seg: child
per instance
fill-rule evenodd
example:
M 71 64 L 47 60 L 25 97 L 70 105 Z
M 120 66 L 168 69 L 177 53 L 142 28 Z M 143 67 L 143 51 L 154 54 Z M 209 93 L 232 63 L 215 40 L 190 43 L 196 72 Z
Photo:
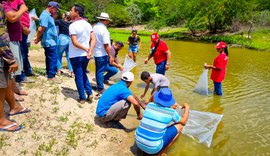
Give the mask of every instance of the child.
M 128 40 L 129 50 L 128 48 L 129 53 L 130 54 L 128 54 L 130 58 L 132 58 L 135 63 L 136 61 L 136 56 L 140 47 L 141 43 L 140 37 L 137 35 L 137 31 L 138 30 L 134 29 L 133 28 L 131 36 L 129 36 Z
M 154 103 L 150 103 L 147 105 L 141 122 L 135 133 L 135 141 L 138 148 L 144 152 L 150 154 L 160 154 L 174 142 L 182 131 L 183 126 L 187 123 L 188 118 L 189 114 L 189 105 L 186 103 L 184 103 L 182 109 L 185 109 L 181 118 L 175 109 L 179 106 L 174 99 L 171 92 L 170 88 L 162 88 L 161 90 L 154 93 Z M 170 122 L 175 124 L 168 126 Z
M 152 101 L 152 97 L 154 92 L 158 90 L 158 91 L 162 88 L 169 88 L 170 82 L 164 75 L 156 73 L 152 74 L 148 73 L 150 72 L 144 71 L 141 74 L 141 80 L 145 82 L 146 84 L 145 90 L 144 92 L 141 96 L 141 98 L 143 98 L 147 92 L 149 87 L 150 82 L 151 83 L 154 84 L 154 88 L 151 93 L 151 96 L 149 101 Z
M 217 52 L 219 52 L 219 54 L 215 59 L 213 65 L 204 64 L 204 67 L 207 69 L 212 69 L 211 78 L 213 80 L 214 86 L 214 91 L 217 95 L 221 96 L 222 94 L 222 81 L 224 80 L 226 72 L 226 68 L 228 61 L 228 52 L 227 47 L 225 42 L 218 42 L 216 46 Z

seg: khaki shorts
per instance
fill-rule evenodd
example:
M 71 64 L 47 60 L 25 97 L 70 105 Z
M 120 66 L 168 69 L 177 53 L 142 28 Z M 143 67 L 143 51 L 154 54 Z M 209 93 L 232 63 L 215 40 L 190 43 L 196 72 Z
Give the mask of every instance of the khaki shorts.
M 8 71 L 6 70 L 2 67 L 0 67 L 0 88 L 7 88 L 8 83 L 9 75 Z

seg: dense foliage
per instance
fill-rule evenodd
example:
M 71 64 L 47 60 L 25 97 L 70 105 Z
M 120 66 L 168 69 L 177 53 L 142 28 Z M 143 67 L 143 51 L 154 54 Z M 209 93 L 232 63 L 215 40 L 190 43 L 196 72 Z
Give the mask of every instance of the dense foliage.
M 113 26 L 122 26 L 140 24 L 147 24 L 149 28 L 158 29 L 165 26 L 176 27 L 186 27 L 195 35 L 197 31 L 208 31 L 214 34 L 223 31 L 238 31 L 241 24 L 251 25 L 258 24 L 256 25 L 269 26 L 270 24 L 270 0 L 97 0 L 75 0 L 71 1 L 67 0 L 55 0 L 62 5 L 62 12 L 69 11 L 72 5 L 79 2 L 85 6 L 86 16 L 90 22 L 95 22 L 98 15 L 103 11 L 108 12 L 113 20 Z M 24 0 L 31 10 L 31 8 L 36 8 L 38 15 L 45 8 L 49 0 Z

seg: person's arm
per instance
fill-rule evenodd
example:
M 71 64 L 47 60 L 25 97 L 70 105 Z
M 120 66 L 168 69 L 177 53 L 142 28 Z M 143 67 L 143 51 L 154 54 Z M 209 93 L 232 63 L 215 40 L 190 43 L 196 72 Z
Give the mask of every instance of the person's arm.
M 141 45 L 141 40 L 139 36 L 138 43 L 138 49 L 140 49 Z
M 137 97 L 136 95 L 131 95 L 129 96 L 128 96 L 127 100 L 132 103 L 137 115 L 137 119 L 140 120 L 142 119 L 142 115 L 140 111 L 140 105 L 144 110 L 146 107 L 146 105 L 144 103 L 140 102 L 140 101 Z
M 170 65 L 171 59 L 171 53 L 169 49 L 165 52 L 167 55 L 167 60 L 166 64 L 165 69 L 168 70 Z
M 41 41 L 42 35 L 44 32 L 46 28 L 47 27 L 40 26 L 37 31 L 36 39 L 34 40 L 35 44 L 39 43 Z
M 96 38 L 93 31 L 90 33 L 90 40 L 91 38 L 90 42 L 90 46 L 87 52 L 87 58 L 90 59 L 91 59 L 91 57 L 94 47 L 96 43 Z
M 187 122 L 189 116 L 189 112 L 190 106 L 186 103 L 184 103 L 182 109 L 184 109 L 184 112 L 179 122 L 181 125 L 185 126 Z
M 111 63 L 110 64 L 118 68 L 119 68 L 120 72 L 121 71 L 123 70 L 123 66 L 119 63 L 116 63 L 115 58 L 114 61 Z
M 151 58 L 152 56 L 150 53 L 145 60 L 144 62 L 146 65 Z
M 149 88 L 149 83 L 146 83 L 146 86 L 144 92 L 140 97 L 143 98 L 147 92 Z
M 78 42 L 75 34 L 71 34 L 71 40 L 73 45 L 78 48 L 87 52 L 88 52 L 88 48 L 82 45 Z
M 218 70 L 222 70 L 222 69 L 217 67 L 213 65 L 209 65 L 206 63 L 205 62 L 204 67 L 205 69 L 209 69 Z
M 110 45 L 108 44 L 104 44 L 104 46 L 105 50 L 108 55 L 109 59 L 109 63 L 112 64 L 114 61 L 113 57 L 111 56 L 110 49 Z
M 17 11 L 9 11 L 5 13 L 6 17 L 9 22 L 13 23 L 18 21 L 22 15 L 22 14 L 28 10 L 27 6 L 24 4 L 23 4 L 19 7 L 21 8 Z

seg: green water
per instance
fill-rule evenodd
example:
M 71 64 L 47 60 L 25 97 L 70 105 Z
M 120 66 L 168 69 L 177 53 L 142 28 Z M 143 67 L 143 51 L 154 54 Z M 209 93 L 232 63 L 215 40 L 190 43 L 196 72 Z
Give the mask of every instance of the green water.
M 257 155 L 261 155 L 266 156 L 270 155 L 270 71 L 269 67 L 270 63 L 270 53 L 266 52 L 237 48 L 229 48 L 229 59 L 226 77 L 223 83 L 223 96 L 221 97 L 211 95 L 209 96 L 202 96 L 193 92 L 194 87 L 199 77 L 203 70 L 203 66 L 204 62 L 211 63 L 218 54 L 213 44 L 207 44 L 191 42 L 173 41 L 166 41 L 172 53 L 171 68 L 166 72 L 166 76 L 171 82 L 170 86 L 173 91 L 173 94 L 178 103 L 188 102 L 193 110 L 223 114 L 223 118 L 216 131 L 210 148 L 184 135 L 180 136 L 167 152 L 168 155 L 188 155 L 192 156 L 197 155 L 248 155 L 252 156 Z M 139 78 L 141 72 L 145 70 L 152 73 L 155 72 L 155 65 L 151 59 L 147 65 L 143 64 L 145 57 L 148 56 L 150 43 L 143 43 L 141 50 L 138 54 L 137 61 L 137 67 L 131 71 L 135 74 L 135 81 L 130 88 L 135 95 L 142 95 L 144 83 Z M 128 127 L 137 127 L 140 122 L 136 120 L 134 110 L 131 110 L 127 119 L 122 122 Z M 127 45 L 120 52 L 119 57 L 122 63 L 127 52 Z M 212 81 L 209 78 L 209 87 L 213 89 Z M 134 133 L 130 134 L 131 140 L 134 139 Z M 151 90 L 149 90 L 146 99 L 148 98 Z M 92 64 L 90 69 L 95 69 Z

